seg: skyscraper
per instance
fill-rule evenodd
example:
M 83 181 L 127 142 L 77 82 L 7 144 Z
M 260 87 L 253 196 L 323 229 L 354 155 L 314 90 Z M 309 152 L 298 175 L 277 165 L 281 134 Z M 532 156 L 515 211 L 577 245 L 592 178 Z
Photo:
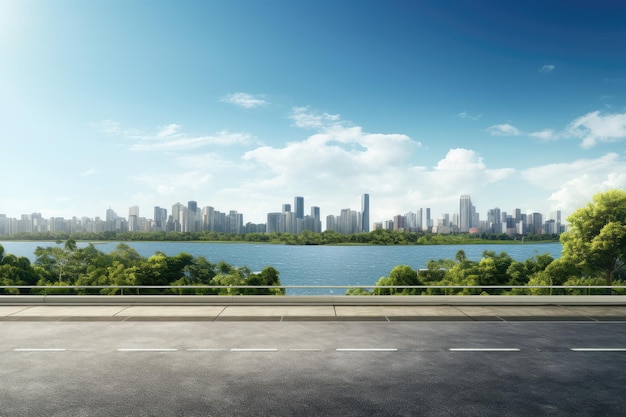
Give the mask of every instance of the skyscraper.
M 133 232 L 134 231 L 138 231 L 139 229 L 139 207 L 137 206 L 133 206 L 129 208 L 129 218 L 128 222 L 129 226 L 129 231 Z
M 184 205 L 178 202 L 172 206 L 173 231 L 183 232 L 188 231 L 184 229 L 186 225 L 185 219 L 186 221 L 187 212 L 186 214 L 187 209 Z
M 316 206 L 312 206 L 311 209 L 311 217 L 313 220 L 313 231 L 317 233 L 321 233 L 321 219 L 320 208 Z
M 472 204 L 471 199 L 469 195 L 461 195 L 460 199 L 459 222 L 459 230 L 461 233 L 470 231 L 469 228 L 473 227 L 472 222 L 474 215 L 475 209 Z
M 160 206 L 155 206 L 154 209 L 154 226 L 156 230 L 165 231 L 166 231 L 167 221 L 167 209 L 163 208 L 158 207 Z
M 294 206 L 295 218 L 298 219 L 303 219 L 304 217 L 304 198 L 302 197 L 296 196 L 298 197 L 294 197 Z
M 361 196 L 361 221 L 362 223 L 360 232 L 370 232 L 370 215 L 369 198 L 369 194 L 366 193 Z

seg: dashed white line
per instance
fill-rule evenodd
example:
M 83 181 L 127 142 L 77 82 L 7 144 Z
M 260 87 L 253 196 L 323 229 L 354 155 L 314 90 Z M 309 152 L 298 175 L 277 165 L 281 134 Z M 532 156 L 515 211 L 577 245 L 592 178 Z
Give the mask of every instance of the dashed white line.
M 64 352 L 67 350 L 64 348 L 17 348 L 13 350 L 16 352 Z
M 321 352 L 321 349 L 307 348 L 291 348 L 293 349 L 289 349 L 289 351 L 294 352 Z
M 454 352 L 518 352 L 521 350 L 518 348 L 450 348 L 449 351 Z
M 339 352 L 396 352 L 399 350 L 396 348 L 337 348 L 336 351 Z
M 275 348 L 233 348 L 229 350 L 232 352 L 276 352 L 279 350 Z
M 571 351 L 578 352 L 626 352 L 626 348 L 570 348 Z
M 171 348 L 117 348 L 119 349 L 115 349 L 119 352 L 174 352 L 178 350 L 179 349 Z
M 193 348 L 191 349 L 187 349 L 188 352 L 221 352 L 226 351 L 226 349 L 214 348 Z

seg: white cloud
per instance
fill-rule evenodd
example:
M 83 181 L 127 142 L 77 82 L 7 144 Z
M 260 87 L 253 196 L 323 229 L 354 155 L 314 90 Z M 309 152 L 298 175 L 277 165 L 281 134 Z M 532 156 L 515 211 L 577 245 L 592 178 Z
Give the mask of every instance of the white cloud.
M 145 194 L 146 204 L 139 200 L 132 203 L 149 206 L 153 202 L 172 204 L 177 201 L 197 200 L 201 205 L 210 205 L 221 211 L 234 209 L 245 214 L 245 221 L 265 222 L 267 213 L 280 210 L 280 205 L 291 200 L 293 195 L 303 195 L 307 206 L 315 205 L 322 208 L 322 216 L 337 214 L 344 208 L 359 209 L 359 194 L 369 192 L 372 199 L 372 221 L 380 221 L 428 206 L 434 219 L 443 212 L 453 214 L 458 210 L 458 195 L 469 193 L 475 205 L 490 204 L 500 206 L 513 204 L 524 209 L 532 208 L 545 213 L 549 204 L 567 214 L 586 203 L 594 192 L 613 187 L 626 188 L 625 155 L 607 154 L 601 158 L 540 166 L 521 171 L 511 168 L 506 158 L 488 162 L 476 150 L 459 148 L 447 150 L 432 167 L 420 166 L 422 143 L 403 134 L 368 132 L 335 114 L 317 112 L 306 107 L 294 108 L 290 117 L 296 126 L 315 129 L 305 136 L 280 145 L 259 146 L 242 154 L 241 148 L 230 148 L 228 156 L 215 146 L 220 143 L 250 143 L 252 138 L 245 134 L 222 132 L 212 135 L 194 136 L 186 134 L 182 127 L 175 124 L 164 125 L 150 134 L 136 135 L 135 147 L 142 146 L 141 150 L 185 150 L 174 157 L 166 153 L 134 154 L 133 158 L 145 158 L 158 163 L 159 168 L 133 177 Z M 545 140 L 561 137 L 562 133 L 547 130 L 525 134 Z M 498 132 L 523 134 L 511 125 L 496 125 Z M 477 207 L 481 215 L 485 215 L 487 207 Z
M 251 143 L 253 138 L 250 135 L 241 133 L 232 133 L 227 131 L 223 131 L 209 136 L 189 137 L 179 134 L 159 137 L 168 139 L 169 140 L 160 142 L 156 141 L 146 141 L 132 145 L 130 149 L 134 151 L 175 151 L 192 150 L 213 145 L 218 145 L 225 146 L 230 145 Z
M 589 202 L 594 194 L 612 188 L 626 188 L 626 165 L 622 157 L 615 153 L 609 153 L 601 157 L 593 159 L 581 159 L 568 163 L 552 164 L 531 168 L 521 172 L 522 178 L 534 187 L 552 191 L 548 198 L 554 210 L 559 209 L 569 213 Z
M 289 118 L 293 120 L 296 127 L 312 129 L 318 129 L 331 126 L 340 122 L 340 115 L 336 114 L 322 113 L 312 112 L 309 107 L 294 107 Z
M 254 139 L 250 134 L 237 132 L 231 132 L 224 130 L 211 135 L 201 135 L 203 136 L 191 135 L 181 131 L 182 126 L 174 123 L 159 127 L 156 133 L 148 133 L 135 129 L 122 129 L 119 123 L 107 120 L 97 125 L 104 131 L 111 134 L 120 135 L 125 138 L 137 141 L 129 148 L 134 151 L 179 151 L 192 150 L 204 147 L 217 145 L 224 146 L 253 143 Z
M 581 139 L 581 148 L 588 149 L 600 143 L 612 143 L 621 141 L 626 139 L 626 113 L 603 114 L 599 111 L 594 111 L 586 114 L 574 120 L 563 131 L 555 131 L 554 129 L 548 128 L 538 131 L 526 133 L 509 124 L 505 124 L 493 125 L 486 129 L 491 135 L 498 136 L 518 136 L 523 134 L 540 139 L 543 141 L 548 141 L 566 138 L 577 138 Z
M 489 169 L 485 164 L 481 156 L 473 150 L 461 148 L 458 148 L 449 150 L 444 159 L 440 160 L 428 175 L 430 183 L 435 185 L 432 195 L 442 195 L 451 194 L 458 199 L 458 195 L 464 193 L 468 193 L 479 188 L 505 179 L 513 174 L 515 170 L 511 168 L 493 169 Z M 460 189 L 466 190 L 460 193 Z
M 492 125 L 486 129 L 491 135 L 496 136 L 517 136 L 522 133 L 515 127 L 509 124 L 499 124 L 497 125 Z
M 254 95 L 247 93 L 241 92 L 237 92 L 228 95 L 222 98 L 220 101 L 236 105 L 243 108 L 250 109 L 262 106 L 269 104 L 266 100 L 263 99 L 261 95 Z
M 558 138 L 560 136 L 552 129 L 545 129 L 543 130 L 529 133 L 529 136 L 538 138 L 544 141 L 554 140 Z
M 457 116 L 457 118 L 464 120 L 472 120 L 474 121 L 479 120 L 482 116 L 482 114 L 473 115 L 468 113 L 464 111 L 464 112 L 459 113 Z
M 547 65 L 543 65 L 539 70 L 539 72 L 547 73 L 552 72 L 555 68 L 555 66 L 551 64 L 545 64 Z
M 334 115 L 326 115 L 306 112 L 304 108 L 299 108 L 295 112 L 299 121 L 307 121 L 303 126 L 315 126 L 320 131 L 301 141 L 290 142 L 281 147 L 264 146 L 244 153 L 243 160 L 255 165 L 253 178 L 247 178 L 244 185 L 245 193 L 262 192 L 274 193 L 279 189 L 281 195 L 308 195 L 315 204 L 325 208 L 327 214 L 333 214 L 364 192 L 375 192 L 381 195 L 390 194 L 396 197 L 405 193 L 416 185 L 416 178 L 411 177 L 417 171 L 411 162 L 412 155 L 421 147 L 421 143 L 401 134 L 366 133 L 359 126 L 349 126 Z
M 157 132 L 156 137 L 156 138 L 161 139 L 179 135 L 178 134 L 179 129 L 180 131 L 181 126 L 177 124 L 170 124 L 168 125 L 163 127 Z
M 478 153 L 468 149 L 452 149 L 432 168 L 421 167 L 413 162 L 422 145 L 404 134 L 368 133 L 358 126 L 351 126 L 337 117 L 325 118 L 318 114 L 309 115 L 305 110 L 298 110 L 300 120 L 311 120 L 320 131 L 301 141 L 294 141 L 279 147 L 264 146 L 245 153 L 244 160 L 255 165 L 255 177 L 245 180 L 243 194 L 275 192 L 279 190 L 281 195 L 306 195 L 307 200 L 324 208 L 324 214 L 338 214 L 341 208 L 358 206 L 358 195 L 364 192 L 370 192 L 376 202 L 373 218 L 384 219 L 423 207 L 430 207 L 437 211 L 444 203 L 452 208 L 457 206 L 461 188 L 470 193 L 488 189 L 495 183 L 500 183 L 513 177 L 516 170 L 509 168 L 488 168 Z
M 626 113 L 601 115 L 599 111 L 595 111 L 582 116 L 570 123 L 566 132 L 570 136 L 582 138 L 581 148 L 588 149 L 601 142 L 607 143 L 620 141 L 626 138 Z

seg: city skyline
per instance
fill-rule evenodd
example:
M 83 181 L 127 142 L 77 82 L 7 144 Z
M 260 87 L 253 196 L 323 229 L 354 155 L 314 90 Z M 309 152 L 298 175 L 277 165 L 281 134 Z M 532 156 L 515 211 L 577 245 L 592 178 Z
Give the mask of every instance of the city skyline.
M 267 212 L 265 222 L 255 223 L 245 219 L 244 214 L 233 209 L 223 212 L 211 206 L 199 206 L 197 201 L 191 200 L 185 204 L 178 202 L 171 206 L 171 211 L 159 206 L 153 206 L 152 217 L 141 215 L 140 206 L 129 206 L 127 218 L 109 207 L 104 217 L 74 216 L 70 218 L 56 217 L 48 218 L 40 213 L 22 214 L 19 218 L 0 213 L 0 236 L 28 232 L 100 232 L 105 231 L 128 232 L 170 231 L 177 232 L 190 232 L 211 231 L 235 234 L 260 233 L 278 233 L 299 234 L 306 230 L 317 233 L 327 230 L 334 230 L 343 234 L 354 234 L 379 229 L 419 232 L 423 231 L 441 234 L 460 233 L 485 233 L 514 235 L 535 234 L 559 234 L 566 230 L 567 223 L 560 210 L 547 213 L 534 212 L 522 213 L 521 208 L 514 208 L 511 213 L 494 206 L 482 217 L 473 204 L 470 195 L 460 195 L 458 212 L 448 212 L 432 217 L 430 207 L 421 207 L 415 210 L 395 215 L 390 219 L 370 223 L 370 195 L 366 192 L 360 196 L 360 211 L 347 207 L 340 212 L 323 215 L 320 206 L 310 205 L 310 214 L 305 214 L 305 199 L 301 196 L 294 196 L 294 203 L 282 203 L 280 211 Z
M 484 215 L 494 207 L 544 213 L 560 209 L 564 218 L 601 191 L 626 188 L 626 53 L 626 6 L 607 1 L 568 4 L 537 2 L 434 2 L 342 1 L 290 2 L 281 0 L 229 2 L 145 2 L 4 0 L 0 6 L 0 43 L 4 65 L 0 66 L 0 117 L 2 145 L 0 212 L 12 217 L 39 212 L 48 217 L 102 217 L 108 207 L 126 216 L 130 207 L 138 206 L 145 217 L 147 208 L 188 201 L 246 214 L 246 221 L 261 223 L 293 196 L 303 196 L 321 209 L 323 218 L 349 207 L 359 210 L 361 193 L 369 193 L 373 202 L 368 213 L 370 225 L 423 207 L 430 208 L 431 218 L 459 211 L 459 195 L 470 195 L 476 211 Z

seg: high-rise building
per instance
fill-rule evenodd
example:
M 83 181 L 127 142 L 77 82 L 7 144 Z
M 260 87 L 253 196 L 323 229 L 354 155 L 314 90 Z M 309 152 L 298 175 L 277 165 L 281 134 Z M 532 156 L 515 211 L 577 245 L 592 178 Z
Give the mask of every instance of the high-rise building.
M 549 212 L 548 216 L 548 220 L 554 220 L 555 224 L 554 226 L 556 230 L 555 234 L 560 234 L 561 232 L 562 224 L 561 217 L 562 215 L 560 210 L 556 210 L 558 211 L 553 211 Z
M 361 221 L 362 223 L 360 232 L 366 232 L 366 233 L 370 231 L 370 203 L 369 194 L 366 193 L 361 195 Z
M 536 235 L 540 235 L 543 234 L 543 221 L 542 219 L 543 217 L 541 213 L 531 213 L 533 214 L 529 215 L 530 219 L 528 221 L 529 226 L 530 230 L 527 231 Z
M 487 217 L 487 228 L 489 233 L 500 234 L 504 232 L 502 229 L 502 216 L 500 208 L 496 207 L 488 210 Z
M 421 232 L 423 229 L 423 208 L 421 208 L 417 210 L 416 217 L 416 231 Z
M 405 217 L 399 214 L 393 217 L 393 230 L 400 231 L 404 230 L 405 228 Z
M 187 209 L 184 205 L 178 202 L 172 206 L 173 231 L 186 232 L 186 222 L 187 212 L 186 214 Z
M 165 231 L 167 230 L 167 209 L 163 208 L 158 207 L 160 206 L 155 206 L 154 209 L 154 227 L 156 230 Z
M 313 220 L 313 232 L 317 233 L 321 233 L 321 217 L 320 208 L 316 206 L 312 206 L 311 209 L 311 217 Z
M 297 197 L 294 197 L 294 206 L 295 218 L 298 219 L 303 219 L 304 217 L 304 198 L 299 196 L 295 196 Z
M 470 227 L 472 227 L 472 221 L 474 217 L 475 209 L 471 201 L 471 197 L 468 195 L 461 195 L 460 199 L 459 222 L 459 230 L 461 233 L 468 232 Z
M 137 206 L 133 206 L 129 208 L 129 212 L 128 227 L 130 232 L 139 231 L 139 207 Z
M 188 201 L 187 210 L 186 225 L 185 230 L 189 232 L 198 231 L 200 224 L 201 213 L 198 212 L 197 201 Z

